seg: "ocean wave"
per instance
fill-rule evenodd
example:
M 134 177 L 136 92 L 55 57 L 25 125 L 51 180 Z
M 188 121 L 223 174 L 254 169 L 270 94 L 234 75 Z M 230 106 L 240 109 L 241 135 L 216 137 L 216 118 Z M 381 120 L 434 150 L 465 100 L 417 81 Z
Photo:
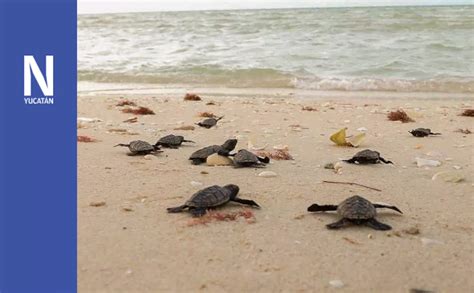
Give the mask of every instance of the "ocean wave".
M 274 69 L 259 68 L 253 69 L 237 69 L 229 70 L 214 68 L 193 67 L 185 71 L 180 71 L 160 73 L 123 73 L 87 70 L 78 70 L 78 80 L 106 83 L 129 83 L 171 85 L 183 85 L 243 88 L 289 88 L 313 90 L 363 91 L 384 91 L 407 92 L 441 92 L 464 93 L 474 93 L 474 78 L 441 78 L 422 80 L 388 79 L 365 77 L 320 77 L 307 75 L 303 76 L 279 71 Z

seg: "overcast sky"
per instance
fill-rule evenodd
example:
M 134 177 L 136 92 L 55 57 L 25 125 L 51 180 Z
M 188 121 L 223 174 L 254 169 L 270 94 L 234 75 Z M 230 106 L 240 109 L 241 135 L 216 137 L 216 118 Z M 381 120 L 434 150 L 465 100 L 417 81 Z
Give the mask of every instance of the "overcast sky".
M 191 0 L 187 1 L 181 0 L 87 0 L 78 0 L 78 11 L 80 14 L 91 13 L 106 13 L 129 12 L 162 11 L 201 10 L 226 9 L 250 9 L 273 8 L 292 8 L 315 7 L 332 7 L 355 6 L 381 6 L 404 5 L 451 5 L 474 4 L 474 0 L 371 0 L 373 1 L 365 0 L 297 0 Z

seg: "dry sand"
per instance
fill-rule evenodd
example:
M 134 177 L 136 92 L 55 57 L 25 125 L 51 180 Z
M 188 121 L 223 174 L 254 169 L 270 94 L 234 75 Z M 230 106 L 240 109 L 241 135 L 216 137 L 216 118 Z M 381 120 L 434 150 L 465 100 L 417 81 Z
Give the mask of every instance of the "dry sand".
M 115 105 L 119 100 L 118 95 L 86 95 L 78 98 L 79 117 L 99 117 L 103 122 L 86 123 L 77 132 L 100 140 L 93 143 L 78 143 L 78 288 L 80 292 L 406 292 L 413 288 L 444 292 L 470 292 L 474 291 L 473 270 L 473 154 L 474 134 L 466 135 L 454 131 L 460 128 L 474 129 L 474 118 L 458 116 L 462 109 L 472 107 L 472 99 L 336 99 L 328 100 L 270 96 L 257 98 L 204 96 L 204 102 L 183 102 L 182 96 L 162 95 L 149 96 L 127 95 L 127 99 L 154 110 L 157 115 L 139 116 L 137 123 L 121 123 L 132 115 L 121 113 Z M 192 220 L 189 214 L 167 214 L 165 208 L 181 204 L 200 188 L 211 185 L 237 183 L 241 188 L 241 197 L 256 200 L 263 208 L 255 211 L 255 224 L 241 220 L 189 226 Z M 191 165 L 187 159 L 194 150 L 212 144 L 220 144 L 231 136 L 240 139 L 237 148 L 246 148 L 249 137 L 256 146 L 288 145 L 295 161 L 273 161 L 265 169 L 279 174 L 274 178 L 257 177 L 264 169 L 240 169 Z M 311 214 L 305 210 L 313 202 L 335 204 L 356 193 L 370 200 L 395 204 L 405 213 L 401 216 L 389 210 L 381 211 L 377 219 L 392 226 L 393 230 L 386 232 L 355 226 L 336 231 L 326 229 L 325 225 L 338 219 L 333 213 Z M 114 144 L 140 139 L 152 142 L 169 133 L 180 134 L 198 143 L 166 151 L 153 159 L 127 156 L 125 148 L 113 148 Z M 346 158 L 365 148 L 375 149 L 396 165 L 361 166 L 344 164 L 341 175 L 323 168 L 324 164 Z M 352 134 L 360 127 L 367 127 L 367 138 L 359 149 L 335 146 L 329 140 L 329 135 L 344 127 Z M 215 128 L 177 131 L 172 128 L 200 121 L 196 113 L 205 111 L 226 116 Z M 466 179 L 458 184 L 430 179 L 439 171 L 456 171 L 453 166 L 459 166 Z M 387 120 L 386 112 L 400 107 L 407 111 L 417 122 L 404 124 Z M 444 135 L 438 137 L 414 138 L 407 131 L 417 127 L 428 127 Z M 443 165 L 429 169 L 419 168 L 413 163 L 416 156 L 441 160 Z M 382 192 L 355 186 L 322 183 L 322 180 L 349 181 L 379 188 Z M 218 211 L 230 212 L 243 210 L 238 204 L 229 204 Z M 107 132 L 114 128 L 127 129 L 139 135 L 127 135 Z M 417 235 L 407 234 L 404 230 L 416 227 L 421 232 Z M 302 106 L 313 106 L 319 110 L 314 112 L 302 111 Z M 330 280 L 340 280 L 344 287 L 338 288 L 330 284 Z M 105 202 L 104 207 L 89 206 L 93 202 Z M 191 181 L 203 183 L 201 187 L 192 185 Z M 212 99 L 218 105 L 206 105 Z

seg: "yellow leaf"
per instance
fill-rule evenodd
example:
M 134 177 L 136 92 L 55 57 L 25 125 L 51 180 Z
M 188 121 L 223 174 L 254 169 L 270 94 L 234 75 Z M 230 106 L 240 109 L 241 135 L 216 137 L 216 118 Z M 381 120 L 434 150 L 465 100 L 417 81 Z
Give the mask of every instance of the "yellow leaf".
M 353 147 L 358 147 L 364 139 L 365 137 L 365 133 L 360 133 L 347 139 L 347 143 Z
M 341 146 L 347 146 L 346 136 L 346 132 L 347 128 L 344 128 L 331 135 L 330 140 L 334 142 L 336 145 Z

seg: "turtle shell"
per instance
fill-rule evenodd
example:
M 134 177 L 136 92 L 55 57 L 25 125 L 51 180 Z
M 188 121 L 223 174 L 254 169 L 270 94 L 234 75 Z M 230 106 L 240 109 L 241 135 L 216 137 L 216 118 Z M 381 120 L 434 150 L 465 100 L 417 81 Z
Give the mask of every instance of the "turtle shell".
M 239 165 L 243 165 L 258 164 L 259 162 L 258 157 L 254 154 L 244 149 L 241 150 L 240 149 L 234 157 L 234 163 L 238 164 Z
M 369 219 L 374 218 L 376 214 L 376 210 L 372 203 L 364 198 L 356 195 L 348 198 L 342 202 L 338 205 L 337 212 L 341 217 L 352 220 L 365 220 Z
M 431 129 L 423 128 L 418 128 L 411 131 L 411 134 L 416 137 L 420 137 L 429 136 L 431 133 Z
M 199 191 L 192 195 L 192 197 L 185 204 L 190 207 L 201 208 L 209 208 L 219 206 L 226 203 L 230 200 L 231 192 L 229 189 L 216 185 L 211 186 Z
M 353 156 L 353 159 L 357 160 L 359 159 L 363 161 L 376 161 L 380 159 L 380 154 L 379 152 L 367 149 L 364 150 L 357 153 Z
M 130 142 L 129 147 L 129 148 L 132 153 L 145 152 L 151 152 L 155 150 L 155 149 L 152 145 L 147 142 L 139 140 L 134 141 Z
M 216 125 L 217 123 L 217 119 L 213 118 L 208 118 L 206 119 L 201 122 L 200 121 L 201 126 L 207 127 L 209 128 Z
M 161 144 L 173 146 L 177 146 L 181 145 L 184 139 L 184 137 L 182 136 L 178 136 L 171 134 L 170 134 L 159 139 L 157 143 L 157 144 Z
M 198 150 L 191 154 L 190 159 L 189 157 L 190 160 L 199 159 L 205 160 L 207 157 L 217 152 L 221 149 L 221 146 L 217 145 L 212 145 Z

